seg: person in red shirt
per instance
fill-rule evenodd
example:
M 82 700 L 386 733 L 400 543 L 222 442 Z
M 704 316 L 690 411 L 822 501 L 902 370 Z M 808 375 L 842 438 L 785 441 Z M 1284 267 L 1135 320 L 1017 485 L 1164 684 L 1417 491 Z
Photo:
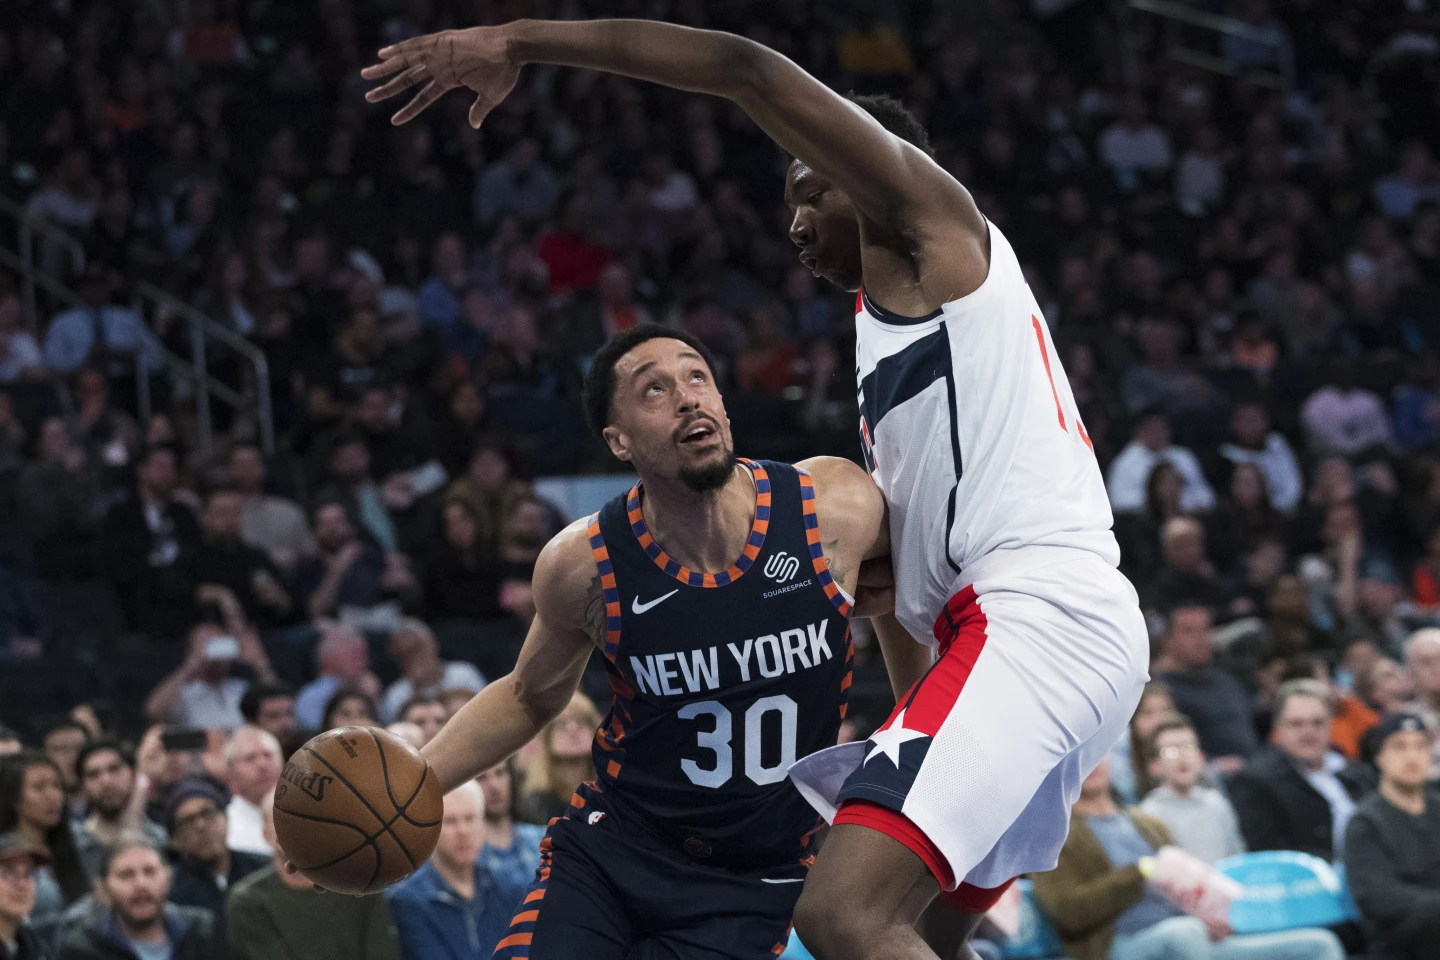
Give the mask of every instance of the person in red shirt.
M 613 258 L 612 250 L 592 240 L 591 220 L 587 206 L 582 197 L 572 192 L 562 201 L 560 221 L 555 228 L 542 233 L 538 239 L 536 249 L 537 256 L 549 267 L 550 293 L 560 293 L 593 288 L 599 283 L 601 271 Z

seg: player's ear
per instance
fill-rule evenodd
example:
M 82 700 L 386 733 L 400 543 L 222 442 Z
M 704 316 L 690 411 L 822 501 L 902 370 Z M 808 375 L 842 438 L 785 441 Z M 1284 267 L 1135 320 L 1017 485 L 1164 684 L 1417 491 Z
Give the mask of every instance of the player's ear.
M 618 427 L 612 426 L 607 426 L 602 433 L 603 438 L 614 456 L 623 461 L 628 462 L 631 458 L 628 440 Z

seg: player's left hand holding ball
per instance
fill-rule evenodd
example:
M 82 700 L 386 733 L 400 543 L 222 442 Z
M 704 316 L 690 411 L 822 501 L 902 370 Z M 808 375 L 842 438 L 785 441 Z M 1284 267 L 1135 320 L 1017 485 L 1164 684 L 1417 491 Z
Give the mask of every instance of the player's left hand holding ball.
M 380 727 L 345 727 L 323 733 L 306 743 L 287 761 L 275 793 L 274 826 L 280 849 L 287 856 L 286 872 L 302 874 L 320 889 L 359 895 L 374 893 L 410 875 L 428 859 L 438 841 L 443 813 L 443 792 L 438 777 L 414 747 Z

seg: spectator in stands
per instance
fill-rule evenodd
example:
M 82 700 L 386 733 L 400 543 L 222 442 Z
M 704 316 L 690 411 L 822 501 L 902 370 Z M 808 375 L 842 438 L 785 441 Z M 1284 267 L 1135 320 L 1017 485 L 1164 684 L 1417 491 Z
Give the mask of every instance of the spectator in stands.
M 50 859 L 43 847 L 31 843 L 15 833 L 0 834 L 0 957 L 4 960 L 45 960 L 47 952 L 41 939 L 27 922 L 35 905 L 37 879 L 40 871 L 49 865 Z
M 251 630 L 244 629 L 236 633 L 227 633 L 225 628 L 211 623 L 200 623 L 190 630 L 185 661 L 155 688 L 145 703 L 146 715 L 156 722 L 201 729 L 233 730 L 244 724 L 239 705 L 250 682 L 231 673 L 237 663 L 246 665 L 260 682 L 274 682 L 275 676 L 259 640 Z
M 32 845 L 43 848 L 51 863 L 41 869 L 37 882 L 34 916 L 36 920 L 55 917 L 69 905 L 87 893 L 89 884 L 76 849 L 76 844 L 66 806 L 60 771 L 52 760 L 38 752 L 24 751 L 0 761 L 0 834 L 14 832 Z
M 1152 668 L 1152 673 L 1165 682 L 1179 711 L 1194 723 L 1201 746 L 1218 772 L 1228 774 L 1239 770 L 1257 747 L 1253 722 L 1254 710 L 1249 696 L 1236 680 L 1213 663 L 1214 651 L 1210 609 L 1202 604 L 1182 603 L 1170 610 L 1162 654 Z
M 1112 785 L 1121 801 L 1128 806 L 1133 806 L 1156 786 L 1150 777 L 1146 745 L 1151 736 L 1161 723 L 1179 716 L 1168 688 L 1162 680 L 1151 680 L 1145 687 L 1135 711 L 1130 720 L 1128 735 L 1117 742 L 1109 754 Z
M 133 496 L 109 509 L 103 529 L 105 572 L 119 590 L 131 626 L 155 637 L 171 639 L 181 636 L 193 615 L 195 582 L 192 568 L 201 542 L 200 528 L 192 511 L 175 498 L 178 482 L 177 453 L 169 447 L 155 446 L 145 450 L 136 466 L 136 486 Z
M 484 797 L 480 787 L 471 780 L 445 796 L 443 821 L 438 842 L 430 860 L 409 878 L 386 893 L 397 925 L 402 957 L 410 960 L 488 960 L 507 931 L 528 886 L 505 875 L 492 875 L 478 859 L 485 839 Z
M 152 957 L 167 957 L 173 960 L 208 960 L 224 956 L 224 940 L 213 913 L 207 910 L 167 903 L 171 887 L 171 874 L 158 843 L 142 833 L 125 833 L 105 853 L 96 882 L 99 894 L 81 915 L 67 921 L 58 935 L 55 960 L 147 960 Z
M 1215 496 L 1195 455 L 1187 449 L 1173 444 L 1168 420 L 1157 411 L 1141 413 L 1133 438 L 1111 463 L 1106 482 L 1113 509 L 1118 513 L 1138 511 L 1144 508 L 1146 501 L 1146 486 L 1153 469 L 1162 460 L 1171 464 L 1180 474 L 1184 482 L 1179 505 L 1184 512 L 1207 511 L 1215 506 Z
M 416 696 L 432 697 L 442 689 L 463 688 L 478 692 L 485 684 L 485 679 L 472 664 L 461 661 L 440 661 L 438 640 L 423 622 L 412 619 L 406 621 L 391 634 L 389 641 L 391 658 L 399 666 L 402 676 L 387 688 L 380 702 L 381 720 L 388 723 L 398 719 L 401 706 Z
M 416 696 L 407 701 L 398 712 L 398 722 L 412 724 L 419 730 L 422 746 L 432 740 L 444 725 L 448 718 L 444 707 L 435 697 L 423 696 Z
M 1379 789 L 1361 801 L 1347 829 L 1345 845 L 1347 879 L 1366 926 L 1371 955 L 1388 960 L 1422 960 L 1433 955 L 1440 932 L 1440 801 L 1429 784 L 1432 750 L 1431 736 L 1419 719 L 1406 714 L 1387 714 L 1374 732 L 1378 748 L 1374 761 L 1381 772 Z
M 1414 686 L 1410 671 L 1389 657 L 1379 657 L 1365 670 L 1356 674 L 1354 678 L 1354 691 L 1364 704 L 1380 716 L 1395 712 L 1402 712 L 1414 694 Z
M 1067 956 L 1079 960 L 1231 960 L 1343 960 L 1345 952 L 1336 936 L 1327 930 L 1296 930 L 1270 934 L 1236 936 L 1227 925 L 1212 925 L 1181 912 L 1145 881 L 1156 853 L 1174 843 L 1164 824 L 1140 812 L 1121 810 L 1110 793 L 1108 761 L 1104 761 L 1085 779 L 1072 813 L 1069 832 L 1055 870 L 1032 877 L 1037 901 L 1056 926 Z
M 296 694 L 294 688 L 282 681 L 276 681 L 271 683 L 252 684 L 241 699 L 240 710 L 246 724 L 260 728 L 274 736 L 281 745 L 282 753 L 287 756 L 299 746 L 296 713 Z
M 18 734 L 12 729 L 0 723 L 0 760 L 19 753 L 23 748 L 23 744 Z
M 1391 442 L 1389 418 L 1383 401 L 1373 392 L 1355 385 L 1353 364 L 1345 360 L 1336 360 L 1331 363 L 1328 382 L 1306 400 L 1301 410 L 1301 419 L 1310 453 L 1315 456 L 1334 454 L 1351 457 L 1371 449 L 1388 447 Z
M 539 145 L 533 138 L 522 138 L 515 142 L 507 154 L 499 161 L 488 165 L 476 184 L 473 207 L 476 222 L 488 228 L 506 215 L 515 214 L 524 222 L 530 223 L 548 216 L 557 201 L 560 191 L 559 179 L 542 160 Z
M 1126 408 L 1137 415 L 1148 409 L 1157 409 L 1170 416 L 1218 411 L 1224 400 L 1211 382 L 1185 365 L 1180 354 L 1181 327 L 1175 321 L 1167 319 L 1146 319 L 1138 324 L 1138 338 L 1142 354 L 1142 362 L 1131 366 L 1126 372 L 1121 383 L 1121 392 Z M 1132 255 L 1132 262 L 1151 264 L 1152 260 L 1143 251 Z
M 1198 521 L 1189 517 L 1176 517 L 1166 522 L 1161 531 L 1161 550 L 1163 565 L 1154 578 L 1144 598 L 1147 607 L 1169 610 L 1182 603 L 1206 606 L 1213 610 L 1226 610 L 1232 595 L 1216 574 L 1215 566 L 1207 556 L 1205 527 Z
M 280 625 L 289 621 L 293 603 L 281 582 L 281 575 L 261 550 L 244 544 L 241 539 L 242 497 L 236 492 L 224 488 L 213 491 L 207 499 L 200 519 L 203 539 L 195 558 L 194 576 L 197 582 L 225 587 L 238 599 L 250 621 L 262 626 Z
M 226 844 L 230 849 L 267 856 L 272 852 L 264 836 L 261 803 L 275 788 L 283 768 L 284 759 L 279 741 L 262 728 L 246 725 L 237 730 L 226 746 L 227 778 L 231 795 L 224 810 L 227 822 Z
M 1276 694 L 1272 744 L 1253 757 L 1229 782 L 1230 794 L 1248 847 L 1253 850 L 1295 850 L 1336 862 L 1342 857 L 1345 829 L 1356 807 L 1350 788 L 1338 775 L 1346 767 L 1343 757 L 1329 749 L 1329 734 L 1333 713 L 1333 701 L 1326 685 L 1310 678 L 1287 681 Z
M 1147 765 L 1158 785 L 1139 805 L 1140 811 L 1162 822 L 1179 847 L 1212 864 L 1227 857 L 1246 852 L 1234 808 L 1221 792 L 1202 783 L 1205 759 L 1193 726 L 1187 719 L 1177 717 L 1162 721 L 1146 742 Z
M 321 502 L 314 512 L 315 532 L 320 554 L 301 563 L 296 573 L 296 595 L 305 603 L 308 614 L 313 618 L 332 617 L 342 608 L 351 607 L 364 612 L 391 598 L 414 597 L 417 586 L 402 554 L 385 555 L 382 551 L 358 538 L 344 504 L 336 501 Z
M 80 751 L 89 738 L 89 733 L 83 725 L 68 719 L 52 725 L 44 731 L 41 738 L 42 748 L 46 756 L 60 773 L 63 787 L 67 795 L 74 796 L 78 791 L 77 761 Z
M 88 874 L 93 877 L 99 875 L 99 867 L 105 848 L 113 844 L 123 832 L 139 830 L 163 846 L 166 841 L 165 829 L 145 816 L 147 793 L 136 772 L 137 768 L 154 770 L 163 761 L 162 728 L 156 727 L 148 731 L 133 761 L 119 741 L 112 738 L 91 739 L 82 749 L 77 760 L 81 794 L 87 813 L 75 836 L 77 851 Z
M 1211 536 L 1209 551 L 1222 571 L 1230 572 L 1240 565 L 1244 557 L 1263 542 L 1278 540 L 1283 536 L 1281 518 L 1272 505 L 1261 468 L 1252 462 L 1240 461 L 1230 465 L 1229 478 L 1219 508 L 1212 517 L 1209 529 Z
M 316 650 L 318 678 L 301 689 L 296 702 L 295 714 L 298 725 L 307 732 L 320 729 L 326 704 L 340 687 L 356 687 L 372 696 L 378 695 L 380 687 L 378 679 L 370 670 L 368 647 L 364 637 L 353 629 L 338 625 L 328 625 L 322 629 L 321 638 Z
M 388 490 L 375 483 L 370 453 L 364 437 L 357 429 L 340 431 L 332 441 L 328 463 L 327 485 L 321 491 L 322 501 L 344 504 L 347 516 L 359 520 L 361 537 L 378 546 L 387 555 L 399 550 L 399 534 L 392 511 Z M 359 405 L 371 388 L 356 389 L 356 414 L 358 418 Z M 318 538 L 320 525 L 317 517 L 316 532 Z
M 161 364 L 159 346 L 137 311 L 111 303 L 115 285 L 111 269 L 101 262 L 93 261 L 87 265 L 79 284 L 81 304 L 60 312 L 52 318 L 46 332 L 43 349 L 46 368 L 52 374 L 73 375 L 88 363 L 109 376 L 123 380 L 134 377 L 136 352 L 141 354 L 148 374 L 158 373 Z
M 434 622 L 460 618 L 475 620 L 493 618 L 500 613 L 497 585 L 498 572 L 493 552 L 487 551 L 479 536 L 479 522 L 468 500 L 453 499 L 442 508 L 440 537 L 424 560 L 422 578 L 427 613 Z
M 49 580 L 70 582 L 96 576 L 95 539 L 98 525 L 91 513 L 96 491 L 85 449 L 72 436 L 63 418 L 47 416 L 40 424 L 34 440 L 33 456 L 21 469 L 16 492 L 19 521 L 34 553 L 38 572 Z
M 346 726 L 378 726 L 378 707 L 373 697 L 357 688 L 342 687 L 327 701 L 322 717 L 321 732 Z
M 170 902 L 178 905 L 203 908 L 212 912 L 223 925 L 227 892 L 235 883 L 270 864 L 270 855 L 233 849 L 227 843 L 227 794 L 219 784 L 208 778 L 184 779 L 169 791 L 165 803 L 165 827 L 168 832 L 172 873 Z
M 1124 184 L 1123 176 L 1138 173 L 1162 172 L 1169 169 L 1173 162 L 1173 151 L 1168 134 L 1159 126 L 1149 121 L 1144 97 L 1137 92 L 1125 96 L 1118 118 L 1101 132 L 1097 146 L 1100 158 Z
M 22 306 L 20 299 L 15 290 L 0 288 L 0 385 L 39 379 L 45 375 L 41 351 L 38 343 L 30 333 L 20 329 Z
M 468 505 L 478 524 L 477 537 L 484 557 L 498 557 L 501 526 L 517 501 L 534 493 L 531 485 L 513 476 L 514 468 L 509 454 L 494 441 L 479 444 L 470 460 L 465 474 L 452 483 L 446 492 L 446 501 L 459 500 Z
M 564 812 L 579 785 L 595 777 L 591 748 L 601 718 L 593 703 L 584 694 L 577 692 L 562 713 L 548 724 L 539 737 L 539 749 L 528 768 L 525 781 L 526 789 L 519 803 L 520 819 L 533 823 L 545 823 Z
M 518 794 L 516 790 L 517 777 L 515 762 L 512 758 L 482 773 L 477 780 L 484 794 L 485 840 L 479 862 L 492 876 L 509 878 L 512 883 L 529 884 L 540 867 L 540 843 L 544 836 L 545 826 L 515 821 L 515 811 Z
M 241 500 L 240 535 L 245 545 L 265 551 L 272 563 L 285 572 L 293 571 L 300 561 L 313 555 L 317 548 L 304 512 L 294 501 L 265 492 L 266 470 L 263 457 L 258 446 L 242 443 L 232 449 L 229 462 L 229 480 Z
M 460 296 L 468 281 L 467 256 L 463 239 L 455 233 L 444 233 L 435 240 L 432 256 L 432 274 L 418 289 L 418 311 L 420 322 L 426 326 L 449 327 L 457 321 L 460 315 Z
M 389 902 L 384 896 L 350 897 L 319 893 L 300 873 L 286 873 L 283 854 L 278 852 L 273 823 L 273 795 L 263 802 L 265 836 L 277 851 L 270 864 L 236 884 L 229 896 L 226 923 L 231 960 L 401 960 Z

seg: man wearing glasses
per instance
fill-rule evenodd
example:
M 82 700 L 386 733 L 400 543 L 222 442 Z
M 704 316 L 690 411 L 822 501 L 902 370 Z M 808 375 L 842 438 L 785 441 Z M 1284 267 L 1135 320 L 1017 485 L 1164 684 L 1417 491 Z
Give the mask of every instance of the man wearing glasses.
M 1356 807 L 1351 787 L 1344 782 L 1345 759 L 1330 747 L 1329 734 L 1334 704 L 1328 687 L 1315 679 L 1298 679 L 1282 684 L 1275 697 L 1272 745 L 1254 756 L 1229 782 L 1230 794 L 1249 850 L 1292 850 L 1311 854 L 1329 861 L 1340 861 L 1346 827 Z
M 39 940 L 26 921 L 34 905 L 36 892 L 36 871 L 41 867 L 49 865 L 50 859 L 47 853 L 14 833 L 0 834 L 0 960 L 40 960 L 44 957 Z
M 227 890 L 236 882 L 269 864 L 269 858 L 228 848 L 226 843 L 227 829 L 226 804 L 229 798 L 219 785 L 206 778 L 191 778 L 178 782 L 165 801 L 165 818 L 169 837 L 173 874 L 170 902 L 180 905 L 205 908 L 215 912 L 218 922 L 223 923 Z

